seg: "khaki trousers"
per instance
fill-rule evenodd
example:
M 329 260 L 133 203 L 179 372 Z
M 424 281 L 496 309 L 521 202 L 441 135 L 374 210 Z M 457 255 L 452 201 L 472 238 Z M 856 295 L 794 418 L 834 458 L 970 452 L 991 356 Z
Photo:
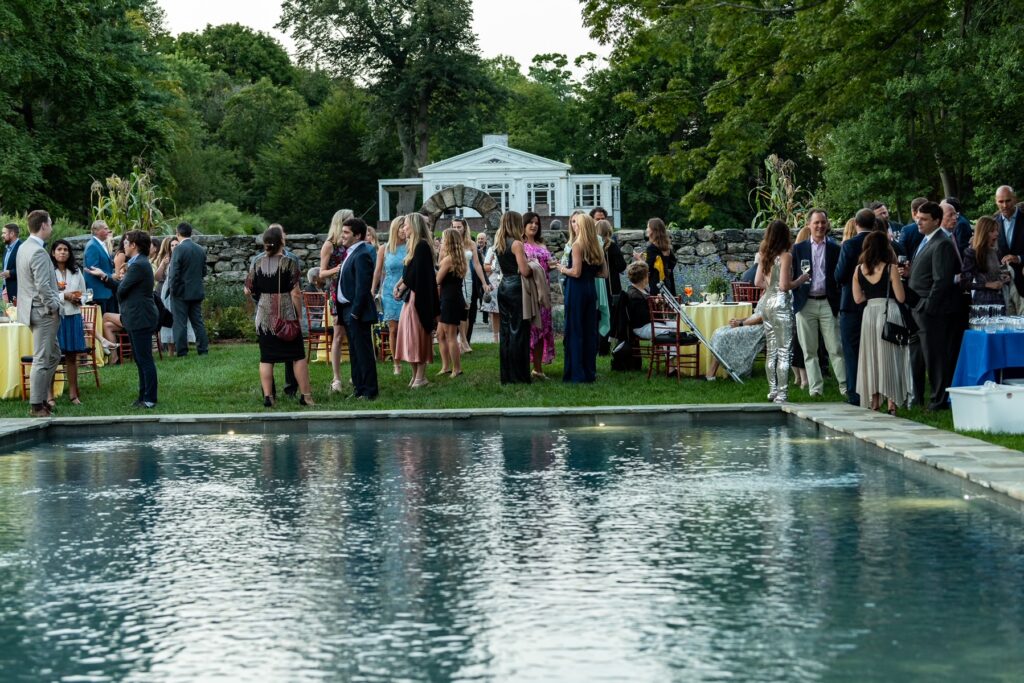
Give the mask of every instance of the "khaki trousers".
M 30 316 L 30 326 L 33 336 L 33 362 L 30 374 L 30 404 L 35 405 L 45 403 L 59 363 L 61 354 L 57 339 L 57 335 L 60 323 L 60 313 L 47 313 L 43 308 L 33 307 Z
M 840 342 L 840 338 L 837 319 L 833 314 L 827 299 L 808 299 L 804 306 L 796 316 L 797 337 L 803 350 L 810 394 L 819 394 L 823 393 L 823 380 L 818 358 L 819 331 L 824 341 L 833 371 L 841 389 L 846 388 L 846 370 Z

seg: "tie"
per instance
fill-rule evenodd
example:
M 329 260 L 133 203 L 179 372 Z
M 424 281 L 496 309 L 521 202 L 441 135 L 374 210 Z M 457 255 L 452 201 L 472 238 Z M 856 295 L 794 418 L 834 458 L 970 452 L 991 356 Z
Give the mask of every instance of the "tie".
M 962 257 L 958 247 L 957 240 L 953 237 L 952 233 L 947 233 L 950 238 L 952 243 L 954 247 L 954 250 L 957 256 L 959 265 L 962 269 Z
M 1012 248 L 1013 234 L 1015 227 L 1015 220 L 1006 219 L 1004 218 L 1004 222 L 1007 245 L 1008 249 Z
M 930 238 L 930 236 L 923 238 L 918 248 L 915 252 L 914 256 L 915 260 L 916 258 L 926 246 Z

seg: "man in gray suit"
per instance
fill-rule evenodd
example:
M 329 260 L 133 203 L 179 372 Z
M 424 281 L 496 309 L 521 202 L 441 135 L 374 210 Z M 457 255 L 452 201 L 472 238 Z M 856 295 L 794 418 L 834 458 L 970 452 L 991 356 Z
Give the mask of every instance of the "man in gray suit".
M 185 357 L 188 353 L 187 324 L 191 322 L 196 338 L 196 350 L 199 355 L 206 355 L 209 344 L 202 312 L 202 305 L 205 295 L 203 280 L 207 270 L 205 250 L 192 240 L 193 229 L 191 225 L 183 222 L 177 228 L 179 243 L 174 251 L 168 271 L 167 280 L 172 297 L 173 335 L 177 357 Z
M 944 211 L 934 201 L 921 205 L 918 216 L 918 226 L 923 238 L 908 266 L 902 266 L 901 274 L 908 277 L 908 302 L 912 309 L 932 391 L 929 410 L 942 410 L 949 407 L 946 391 L 950 385 L 959 349 L 954 347 L 956 336 L 955 332 L 961 299 L 960 290 L 955 280 L 959 272 L 957 256 L 952 240 L 939 227 Z
M 17 321 L 31 328 L 33 335 L 33 360 L 30 377 L 30 417 L 50 417 L 52 408 L 46 401 L 60 358 L 60 350 L 57 340 L 57 333 L 60 325 L 61 297 L 57 288 L 55 270 L 44 243 L 52 234 L 52 222 L 47 211 L 37 210 L 30 213 L 28 217 L 29 237 L 19 250 L 17 256 L 17 277 L 19 284 L 19 293 L 17 307 Z

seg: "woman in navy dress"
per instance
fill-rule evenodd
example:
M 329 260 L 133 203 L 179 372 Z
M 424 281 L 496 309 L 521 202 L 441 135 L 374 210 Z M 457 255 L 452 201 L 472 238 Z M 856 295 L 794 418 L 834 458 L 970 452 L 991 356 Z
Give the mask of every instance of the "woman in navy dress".
M 570 241 L 567 265 L 560 266 L 560 271 L 566 278 L 564 303 L 565 319 L 563 382 L 589 383 L 596 381 L 596 361 L 599 341 L 597 299 L 595 279 L 602 270 L 604 263 L 604 253 L 597 239 L 595 221 L 587 215 L 581 213 L 570 217 Z

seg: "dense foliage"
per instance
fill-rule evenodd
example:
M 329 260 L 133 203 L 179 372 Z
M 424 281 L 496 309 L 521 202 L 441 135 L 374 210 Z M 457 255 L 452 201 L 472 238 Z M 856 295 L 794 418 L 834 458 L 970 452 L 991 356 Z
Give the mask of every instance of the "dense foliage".
M 1024 95 L 1015 81 L 1024 61 L 1019 32 L 1024 0 L 838 0 L 705 2 L 700 0 L 580 0 L 592 34 L 614 46 L 610 60 L 599 65 L 591 55 L 539 54 L 526 66 L 506 57 L 482 59 L 471 30 L 469 0 L 282 0 L 282 23 L 299 45 L 295 61 L 275 39 L 237 24 L 210 26 L 199 32 L 168 36 L 155 0 L 10 0 L 0 4 L 0 211 L 17 216 L 39 206 L 81 225 L 98 212 L 89 188 L 112 177 L 129 178 L 137 166 L 149 170 L 166 223 L 190 217 L 200 230 L 250 233 L 270 219 L 295 232 L 322 231 L 336 209 L 345 206 L 376 219 L 376 178 L 414 175 L 418 167 L 477 147 L 482 133 L 506 132 L 516 148 L 572 164 L 575 172 L 609 172 L 622 178 L 624 225 L 636 227 L 655 214 L 683 226 L 745 227 L 764 206 L 756 200 L 769 156 L 790 161 L 797 183 L 836 214 L 848 214 L 867 200 L 882 199 L 904 218 L 911 197 L 958 195 L 972 215 L 989 209 L 997 184 L 1024 184 L 1019 111 Z

